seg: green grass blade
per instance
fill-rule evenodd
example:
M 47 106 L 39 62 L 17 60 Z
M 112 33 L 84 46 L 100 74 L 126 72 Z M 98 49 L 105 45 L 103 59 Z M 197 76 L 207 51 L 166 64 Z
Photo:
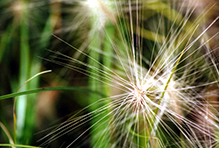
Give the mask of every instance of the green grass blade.
M 16 27 L 12 24 L 10 25 L 8 25 L 8 26 L 4 32 L 2 34 L 0 40 L 0 50 L 1 48 L 0 53 L 0 63 L 2 60 L 2 58 L 4 54 L 5 50 L 7 50 L 7 48 L 10 44 L 11 38 L 12 38 L 12 34 L 14 31 Z
M 20 45 L 20 63 L 19 82 L 20 86 L 29 78 L 30 66 L 30 55 L 29 38 L 29 30 L 27 24 L 28 26 L 28 21 L 25 15 L 25 9 L 23 9 L 22 12 L 21 16 L 20 33 L 21 42 Z M 15 138 L 17 142 L 14 143 L 22 143 L 23 139 L 24 139 L 23 135 L 24 133 L 24 129 L 26 117 L 27 98 L 27 96 L 20 96 L 16 103 L 16 114 L 17 118 L 16 121 Z M 28 90 L 28 85 L 26 85 L 21 88 L 21 91 L 25 91 Z
M 100 93 L 101 92 L 91 90 L 89 89 L 84 88 L 72 87 L 45 87 L 41 88 L 30 90 L 20 92 L 14 93 L 9 94 L 0 96 L 0 100 L 11 98 L 18 96 L 26 95 L 30 94 L 37 93 L 45 91 L 82 91 L 90 93 L 94 93 L 94 94 L 99 96 L 100 97 L 106 97 L 105 95 Z
M 42 147 L 32 146 L 27 145 L 13 144 L 0 144 L 0 146 L 5 146 L 16 147 L 20 147 L 23 148 L 21 147 L 26 148 L 40 148 Z

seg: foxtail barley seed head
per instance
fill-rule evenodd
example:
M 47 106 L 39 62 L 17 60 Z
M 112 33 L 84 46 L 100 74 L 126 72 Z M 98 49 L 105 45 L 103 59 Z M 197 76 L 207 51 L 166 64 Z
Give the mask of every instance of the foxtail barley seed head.
M 87 123 L 91 123 L 90 127 L 78 135 L 77 138 L 68 145 L 69 147 L 77 145 L 79 141 L 89 134 L 93 137 L 92 147 L 103 147 L 107 142 L 109 147 L 150 147 L 154 148 L 161 147 L 213 147 L 217 145 L 218 125 L 217 109 L 214 103 L 208 98 L 211 98 L 210 92 L 215 90 L 214 97 L 217 98 L 218 82 L 218 66 L 213 55 L 218 48 L 216 45 L 213 49 L 208 44 L 214 37 L 218 35 L 218 31 L 209 37 L 207 33 L 214 24 L 219 20 L 217 16 L 210 24 L 206 25 L 204 20 L 210 10 L 210 6 L 200 14 L 196 14 L 196 8 L 193 4 L 192 7 L 186 5 L 186 1 L 114 1 L 89 0 L 80 2 L 80 6 L 88 10 L 84 15 L 91 15 L 95 14 L 98 21 L 94 20 L 91 31 L 95 28 L 102 28 L 102 30 L 94 31 L 104 35 L 113 51 L 109 60 L 111 66 L 109 67 L 103 62 L 105 57 L 109 57 L 109 52 L 104 51 L 104 41 L 99 40 L 101 45 L 99 47 L 89 46 L 88 48 L 101 56 L 98 59 L 78 49 L 61 39 L 59 39 L 96 64 L 90 64 L 85 61 L 70 57 L 60 53 L 56 53 L 55 63 L 65 66 L 96 80 L 95 84 L 99 84 L 96 90 L 102 92 L 106 85 L 108 89 L 107 97 L 98 99 L 86 108 L 91 112 L 84 115 L 73 117 L 62 124 L 56 129 L 45 137 L 47 139 L 45 143 L 49 143 L 57 139 L 62 135 L 76 130 Z M 107 26 L 106 19 L 112 21 L 111 26 L 115 31 L 114 38 L 109 34 Z M 58 60 L 65 58 L 68 64 Z M 92 106 L 99 106 L 93 110 Z M 82 16 L 83 10 L 78 13 Z M 80 65 L 87 68 L 81 68 Z

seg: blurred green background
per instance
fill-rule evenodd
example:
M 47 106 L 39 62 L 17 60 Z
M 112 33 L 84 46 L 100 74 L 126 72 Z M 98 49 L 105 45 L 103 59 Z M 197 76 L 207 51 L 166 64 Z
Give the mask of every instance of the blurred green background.
M 58 51 L 69 56 L 73 56 L 76 51 L 58 39 L 54 35 L 65 39 L 68 43 L 73 44 L 78 48 L 83 43 L 84 37 L 75 35 L 66 26 L 72 23 L 68 21 L 70 14 L 70 17 L 74 16 L 74 12 L 68 12 L 69 8 L 75 7 L 71 4 L 66 4 L 59 1 L 39 0 L 1 0 L 0 3 L 0 96 L 12 93 L 18 92 L 19 88 L 30 78 L 40 72 L 47 70 L 52 70 L 52 72 L 40 75 L 25 84 L 20 91 L 25 91 L 43 87 L 58 87 L 62 86 L 66 87 L 77 86 L 86 86 L 85 77 L 69 69 L 64 67 L 64 65 L 59 65 L 47 60 L 52 58 L 53 53 L 49 50 Z M 88 93 L 84 92 L 79 95 L 80 91 L 47 91 L 43 92 L 19 96 L 16 101 L 17 130 L 16 139 L 17 144 L 39 145 L 41 143 L 37 141 L 46 133 L 38 133 L 38 132 L 64 121 L 68 117 L 69 113 L 73 113 L 78 110 L 86 106 L 87 104 L 84 98 Z M 15 135 L 13 121 L 13 108 L 14 98 L 0 100 L 0 120 L 7 129 L 14 140 Z M 9 143 L 9 139 L 1 129 L 0 132 L 0 143 Z M 64 135 L 61 139 L 67 141 Z M 76 137 L 71 137 L 70 141 Z M 55 144 L 61 145 L 60 143 L 56 142 Z M 74 98 L 75 94 L 78 98 Z

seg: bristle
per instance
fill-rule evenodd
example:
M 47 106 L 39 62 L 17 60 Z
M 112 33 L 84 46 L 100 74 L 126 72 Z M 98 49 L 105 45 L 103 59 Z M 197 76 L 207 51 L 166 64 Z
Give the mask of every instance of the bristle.
M 68 145 L 68 147 L 73 147 L 82 142 L 84 137 L 88 136 L 91 141 L 91 147 L 125 147 L 149 147 L 153 148 L 164 147 L 214 147 L 217 143 L 216 136 L 219 128 L 218 121 L 218 109 L 212 102 L 218 102 L 218 93 L 214 93 L 218 90 L 218 66 L 217 45 L 212 48 L 211 42 L 218 34 L 218 29 L 214 34 L 208 33 L 211 29 L 218 21 L 218 16 L 209 23 L 209 14 L 213 8 L 214 4 L 209 4 L 206 10 L 200 11 L 204 4 L 196 1 L 160 1 L 156 0 L 146 1 L 117 1 L 97 0 L 91 1 L 76 2 L 80 5 L 75 9 L 81 11 L 77 13 L 87 19 L 80 20 L 76 26 L 80 29 L 80 24 L 89 23 L 91 27 L 88 33 L 87 42 L 89 53 L 76 48 L 63 40 L 62 41 L 70 46 L 77 51 L 78 55 L 82 55 L 87 58 L 89 62 L 70 57 L 59 53 L 60 58 L 54 59 L 56 63 L 67 67 L 88 76 L 92 86 L 90 89 L 104 93 L 104 88 L 108 88 L 107 97 L 101 99 L 97 98 L 87 98 L 91 104 L 88 107 L 89 113 L 75 118 L 71 118 L 45 137 L 46 143 L 50 143 L 64 134 L 75 131 L 81 126 L 87 123 L 91 123 L 90 127 L 78 134 L 77 138 Z M 103 62 L 105 57 L 108 57 L 109 52 L 105 50 L 104 42 L 105 38 L 112 51 L 108 60 L 110 66 Z M 113 39 L 108 27 L 114 28 L 115 32 Z M 69 64 L 59 61 L 64 58 Z M 213 96 L 207 94 L 212 92 Z

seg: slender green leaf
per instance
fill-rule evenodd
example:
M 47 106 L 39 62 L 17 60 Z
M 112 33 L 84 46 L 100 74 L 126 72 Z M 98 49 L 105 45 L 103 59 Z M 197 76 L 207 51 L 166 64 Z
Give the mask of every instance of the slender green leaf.
M 84 88 L 72 87 L 45 87 L 41 88 L 30 90 L 20 92 L 14 93 L 9 94 L 0 96 L 0 100 L 11 98 L 18 96 L 31 94 L 33 93 L 37 93 L 45 91 L 84 91 L 86 92 L 93 93 L 102 97 L 106 97 L 105 95 L 100 93 L 96 91 L 93 91 L 89 89 Z

